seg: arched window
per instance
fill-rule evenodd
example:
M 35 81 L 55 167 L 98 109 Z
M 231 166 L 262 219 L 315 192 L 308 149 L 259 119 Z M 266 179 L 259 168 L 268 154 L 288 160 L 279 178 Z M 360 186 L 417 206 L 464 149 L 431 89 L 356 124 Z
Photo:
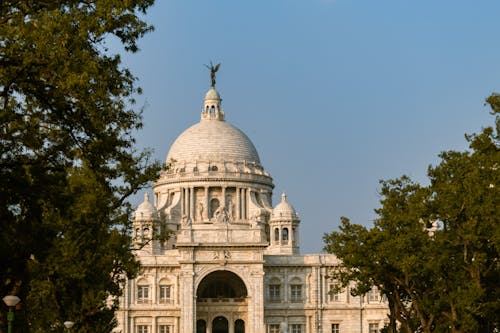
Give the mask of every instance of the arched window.
M 149 303 L 150 299 L 149 285 L 147 280 L 145 279 L 141 279 L 137 281 L 137 303 L 142 304 Z
M 169 280 L 167 279 L 161 279 L 159 283 L 159 303 L 163 303 L 163 304 L 167 303 L 171 303 L 173 298 L 173 287 Z
M 269 295 L 269 301 L 272 302 L 281 302 L 281 281 L 277 278 L 272 278 L 269 283 L 268 289 Z
M 274 231 L 274 240 L 277 242 L 279 242 L 279 228 L 275 228 Z
M 241 319 L 239 319 L 235 321 L 235 328 L 234 332 L 237 333 L 245 333 L 245 324 L 243 320 Z
M 283 228 L 282 231 L 282 238 L 283 244 L 287 244 L 288 242 L 289 237 L 288 232 L 288 228 Z
M 212 218 L 213 218 L 215 213 L 219 207 L 220 204 L 218 199 L 214 198 L 210 200 L 210 208 L 209 217 Z
M 295 303 L 304 301 L 303 300 L 302 280 L 300 278 L 296 277 L 290 281 L 290 301 Z
M 201 319 L 198 319 L 196 325 L 196 333 L 206 333 L 206 321 Z

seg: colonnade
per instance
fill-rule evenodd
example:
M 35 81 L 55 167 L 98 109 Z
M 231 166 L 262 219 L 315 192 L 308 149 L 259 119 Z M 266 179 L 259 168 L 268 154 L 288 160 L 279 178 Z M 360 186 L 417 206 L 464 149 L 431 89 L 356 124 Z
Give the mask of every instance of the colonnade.
M 180 195 L 181 215 L 192 222 L 210 221 L 213 216 L 215 208 L 211 204 L 211 200 L 215 199 L 218 200 L 218 206 L 224 208 L 228 214 L 231 220 L 245 220 L 249 218 L 249 207 L 251 188 L 223 186 L 216 187 L 212 186 L 197 187 L 193 186 L 191 187 L 183 187 L 179 188 Z M 201 187 L 204 193 L 201 199 L 196 194 Z M 233 198 L 227 199 L 226 193 L 237 196 L 234 203 Z

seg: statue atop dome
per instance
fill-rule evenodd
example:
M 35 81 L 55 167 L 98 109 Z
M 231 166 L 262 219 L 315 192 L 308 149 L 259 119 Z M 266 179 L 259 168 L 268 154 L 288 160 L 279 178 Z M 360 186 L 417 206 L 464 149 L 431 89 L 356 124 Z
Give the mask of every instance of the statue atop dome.
M 214 65 L 211 60 L 210 65 L 204 65 L 210 70 L 211 74 L 211 87 L 215 87 L 216 81 L 216 75 L 215 75 L 217 71 L 218 71 L 220 67 L 220 63 L 215 65 Z

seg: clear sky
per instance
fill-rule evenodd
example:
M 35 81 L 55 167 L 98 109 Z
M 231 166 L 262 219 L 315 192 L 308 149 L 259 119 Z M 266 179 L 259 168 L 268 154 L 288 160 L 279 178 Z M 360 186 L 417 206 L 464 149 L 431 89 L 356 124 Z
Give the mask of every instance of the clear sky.
M 427 167 L 438 162 L 438 152 L 451 149 L 463 150 L 467 147 L 463 134 L 476 132 L 493 121 L 484 104 L 485 98 L 494 91 L 500 92 L 500 0 L 262 0 L 244 1 L 158 0 L 146 17 L 156 29 L 141 40 L 138 54 L 123 56 L 123 62 L 140 80 L 144 93 L 138 100 L 139 107 L 144 105 L 144 128 L 137 136 L 139 147 L 153 147 L 155 159 L 163 161 L 173 140 L 185 129 L 199 120 L 203 97 L 210 84 L 209 72 L 203 65 L 211 61 L 222 63 L 217 79 L 217 88 L 222 97 L 226 120 L 246 133 L 257 148 L 264 168 L 274 177 L 274 205 L 279 202 L 280 194 L 285 191 L 301 218 L 300 231 L 301 253 L 322 252 L 322 234 L 338 229 L 340 216 L 346 216 L 356 223 L 370 225 L 376 216 L 372 210 L 378 206 L 379 179 L 395 178 L 405 174 L 425 184 Z M 141 194 L 132 200 L 137 205 L 143 199 Z

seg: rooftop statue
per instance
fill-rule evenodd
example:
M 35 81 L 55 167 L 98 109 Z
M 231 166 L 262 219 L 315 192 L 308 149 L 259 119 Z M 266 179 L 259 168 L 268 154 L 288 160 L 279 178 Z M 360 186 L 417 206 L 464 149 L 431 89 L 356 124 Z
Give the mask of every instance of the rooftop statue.
M 216 77 L 215 73 L 219 70 L 220 66 L 220 63 L 215 65 L 211 62 L 210 61 L 210 65 L 205 65 L 211 72 L 211 87 L 215 87 L 216 81 Z

